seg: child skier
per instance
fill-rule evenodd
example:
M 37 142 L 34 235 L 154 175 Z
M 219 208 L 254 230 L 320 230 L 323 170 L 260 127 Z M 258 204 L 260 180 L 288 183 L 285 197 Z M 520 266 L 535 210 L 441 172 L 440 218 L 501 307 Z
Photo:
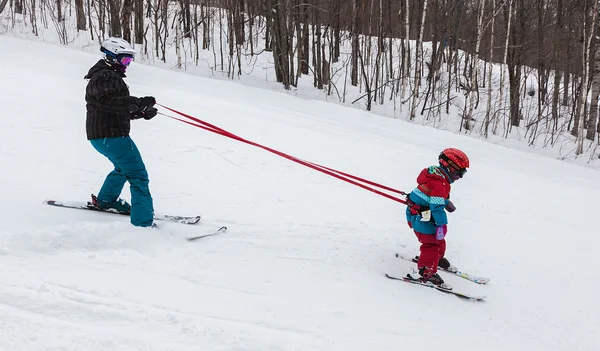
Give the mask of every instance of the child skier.
M 417 264 L 420 276 L 419 280 L 423 282 L 429 282 L 435 285 L 444 286 L 444 281 L 437 273 L 437 266 L 449 270 L 457 271 L 444 256 L 446 247 L 445 239 L 448 221 L 445 211 L 452 212 L 456 209 L 450 199 L 451 184 L 464 176 L 469 166 L 469 160 L 466 154 L 460 150 L 453 148 L 449 148 L 442 151 L 439 157 L 439 166 L 431 166 L 422 170 L 417 179 L 418 186 L 407 197 L 407 207 L 406 214 L 408 225 L 415 233 L 421 245 Z
M 130 120 L 142 118 L 149 120 L 157 114 L 154 97 L 148 96 L 140 98 L 130 96 L 129 90 L 123 79 L 127 68 L 134 59 L 136 52 L 127 41 L 120 38 L 110 38 L 102 42 L 100 50 L 103 54 L 103 59 L 99 60 L 89 71 L 85 78 L 89 80 L 85 94 L 87 112 L 86 127 L 87 138 L 98 152 L 108 158 L 114 166 L 114 170 L 108 174 L 97 197 L 92 194 L 92 204 L 102 210 L 111 210 L 130 215 L 132 225 L 147 227 L 153 226 L 153 202 L 149 189 L 148 175 L 140 153 L 130 136 Z M 118 198 L 127 180 L 130 184 L 132 205 Z

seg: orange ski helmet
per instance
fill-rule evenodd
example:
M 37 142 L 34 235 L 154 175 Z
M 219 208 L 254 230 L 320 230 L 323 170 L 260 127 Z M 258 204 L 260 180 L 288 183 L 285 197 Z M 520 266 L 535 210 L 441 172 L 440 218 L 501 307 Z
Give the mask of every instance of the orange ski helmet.
M 456 173 L 461 179 L 466 172 L 469 165 L 469 159 L 467 155 L 462 151 L 458 149 L 454 148 L 447 148 L 440 153 L 439 157 L 439 161 L 440 165 L 446 168 L 450 171 Z

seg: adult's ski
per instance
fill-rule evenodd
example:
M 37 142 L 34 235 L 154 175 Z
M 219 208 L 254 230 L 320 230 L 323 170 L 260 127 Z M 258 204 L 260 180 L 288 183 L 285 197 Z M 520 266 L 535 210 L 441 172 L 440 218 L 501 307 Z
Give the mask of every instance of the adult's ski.
M 102 210 L 92 205 L 91 201 L 64 201 L 58 200 L 48 199 L 44 200 L 44 204 L 60 207 L 67 208 L 77 209 L 88 210 L 106 213 L 124 215 L 129 216 L 129 213 L 120 213 L 116 211 L 112 210 Z M 201 216 L 184 216 L 174 215 L 158 214 L 154 213 L 154 220 L 174 222 L 184 224 L 190 224 L 190 225 L 199 223 Z
M 390 279 L 394 280 L 398 280 L 418 285 L 435 289 L 442 292 L 455 295 L 455 296 L 466 299 L 476 301 L 483 301 L 487 296 L 481 296 L 473 295 L 457 291 L 452 288 L 449 289 L 437 286 L 430 283 L 424 283 L 414 278 L 408 274 L 404 277 L 399 277 L 392 275 L 386 273 L 385 276 Z
M 448 270 L 438 267 L 438 271 L 442 271 L 451 274 L 455 275 L 462 278 L 478 284 L 487 284 L 490 280 L 489 278 L 485 277 L 476 276 L 459 270 L 453 271 Z M 416 263 L 415 257 L 411 257 L 404 255 L 400 253 L 396 253 L 396 257 L 399 258 Z

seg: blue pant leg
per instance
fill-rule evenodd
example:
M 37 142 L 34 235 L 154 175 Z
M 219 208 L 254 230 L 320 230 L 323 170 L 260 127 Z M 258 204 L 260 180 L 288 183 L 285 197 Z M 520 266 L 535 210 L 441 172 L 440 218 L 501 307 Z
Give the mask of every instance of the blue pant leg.
M 97 198 L 101 201 L 108 202 L 112 202 L 117 201 L 127 180 L 125 176 L 116 166 L 115 169 L 108 174 L 98 194 Z
M 154 216 L 153 201 L 149 189 L 149 181 L 148 174 L 139 151 L 133 140 L 129 139 L 131 143 L 132 153 L 136 156 L 128 162 L 122 164 L 123 169 L 130 184 L 130 190 L 132 198 L 131 207 L 131 223 L 138 226 L 148 226 L 152 225 Z
M 117 138 L 106 138 L 104 139 L 98 139 L 90 140 L 93 147 L 100 153 L 109 159 L 113 164 L 115 168 L 107 176 L 97 196 L 100 201 L 107 202 L 113 202 L 118 199 L 127 180 L 125 175 L 113 160 L 115 153 L 115 149 L 118 145 L 113 139 Z
M 107 194 L 114 190 L 118 180 L 123 179 L 119 176 L 124 174 L 124 178 L 130 183 L 131 194 L 132 198 L 131 205 L 131 224 L 138 226 L 148 226 L 152 225 L 154 212 L 153 207 L 153 201 L 149 189 L 149 181 L 147 172 L 140 153 L 135 144 L 130 137 L 118 137 L 116 138 L 111 138 L 92 140 L 92 144 L 98 151 L 109 159 L 115 166 L 115 171 L 111 172 L 107 178 L 108 184 L 105 183 L 107 189 Z

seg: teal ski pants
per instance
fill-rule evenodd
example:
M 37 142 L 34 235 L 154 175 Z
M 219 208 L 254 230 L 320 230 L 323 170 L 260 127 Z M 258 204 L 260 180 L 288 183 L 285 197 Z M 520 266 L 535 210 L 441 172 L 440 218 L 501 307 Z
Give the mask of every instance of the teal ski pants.
M 153 201 L 149 189 L 149 181 L 147 172 L 140 153 L 134 142 L 128 135 L 124 137 L 120 137 L 97 139 L 90 140 L 93 147 L 101 154 L 108 158 L 114 166 L 114 170 L 109 173 L 105 180 L 97 197 L 100 201 L 112 202 L 118 199 L 126 182 L 129 182 L 131 195 L 131 209 L 130 220 L 133 225 L 145 227 L 153 224 L 154 209 L 153 208 Z

